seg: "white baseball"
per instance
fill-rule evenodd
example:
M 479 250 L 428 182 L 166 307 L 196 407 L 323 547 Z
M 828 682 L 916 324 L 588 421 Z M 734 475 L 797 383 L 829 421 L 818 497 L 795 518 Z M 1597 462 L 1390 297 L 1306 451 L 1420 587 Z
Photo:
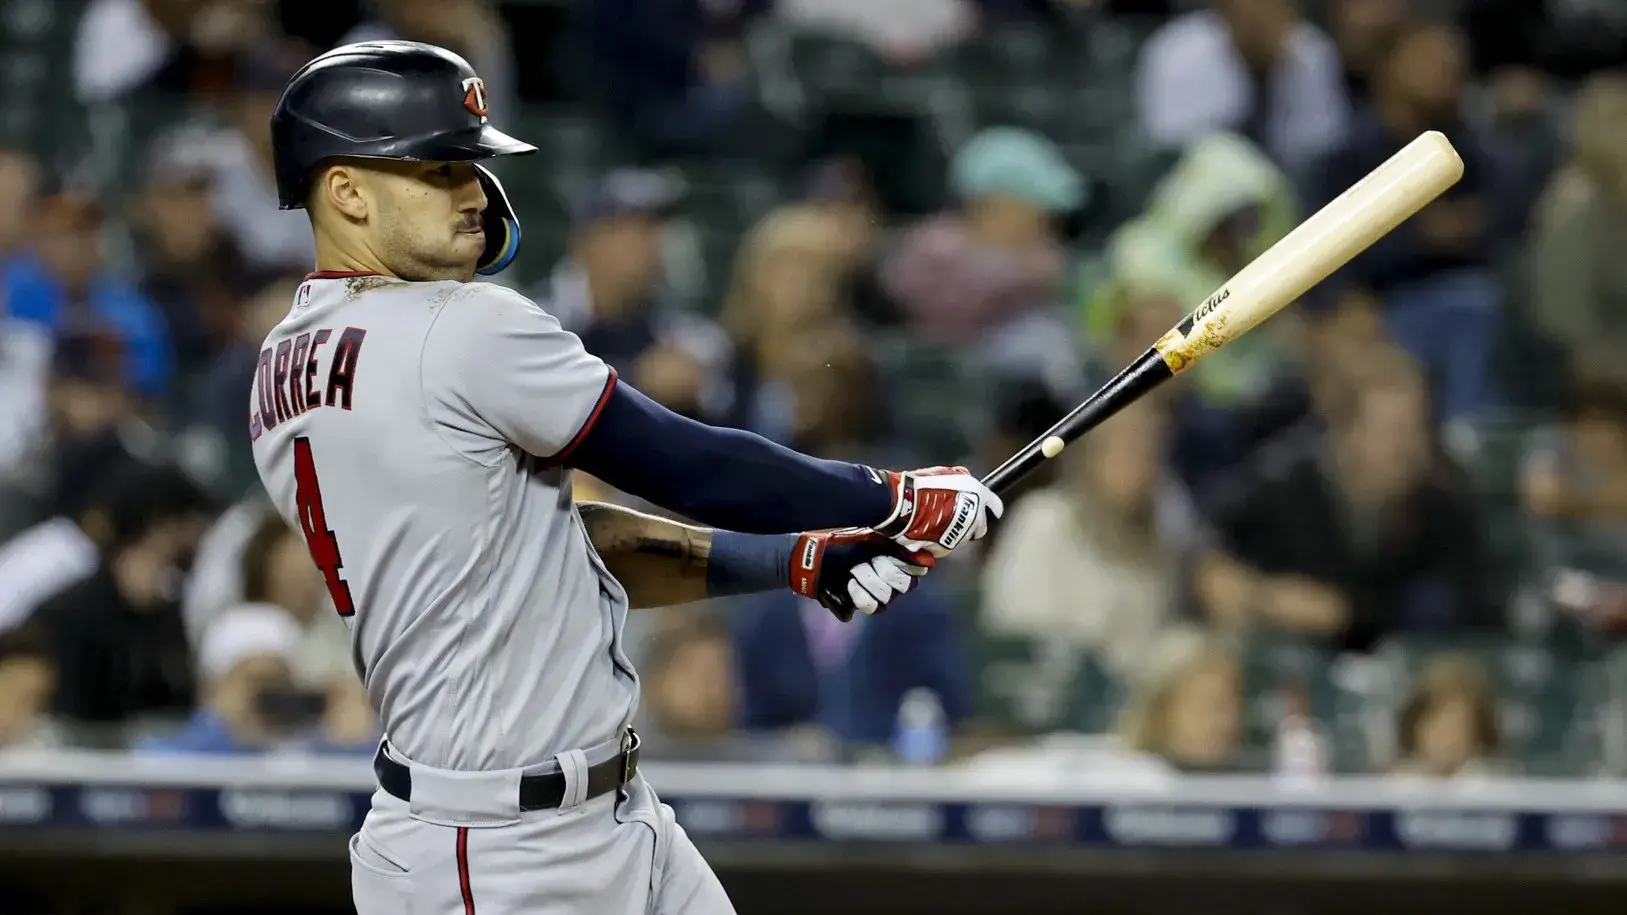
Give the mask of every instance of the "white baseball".
M 1047 438 L 1042 442 L 1041 451 L 1045 458 L 1050 459 L 1054 458 L 1062 452 L 1065 446 L 1065 442 L 1059 436 L 1052 436 Z

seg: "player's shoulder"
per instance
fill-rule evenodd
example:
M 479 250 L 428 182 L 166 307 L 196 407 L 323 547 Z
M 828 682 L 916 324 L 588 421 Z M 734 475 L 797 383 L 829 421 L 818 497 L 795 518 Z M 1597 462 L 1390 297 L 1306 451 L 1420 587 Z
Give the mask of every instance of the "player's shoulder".
M 534 301 L 522 293 L 508 287 L 490 283 L 460 283 L 436 305 L 433 319 L 427 333 L 425 356 L 430 360 L 449 358 L 462 362 L 470 358 L 490 357 L 507 342 L 516 341 L 532 346 L 564 335 L 559 323 Z
M 486 282 L 460 283 L 444 300 L 440 320 L 469 321 L 507 317 L 525 319 L 545 318 L 549 315 L 541 305 L 520 291 L 498 284 Z
M 477 281 L 457 284 L 455 291 L 448 299 L 449 303 L 469 303 L 477 307 L 537 307 L 533 300 L 514 288 L 491 282 Z

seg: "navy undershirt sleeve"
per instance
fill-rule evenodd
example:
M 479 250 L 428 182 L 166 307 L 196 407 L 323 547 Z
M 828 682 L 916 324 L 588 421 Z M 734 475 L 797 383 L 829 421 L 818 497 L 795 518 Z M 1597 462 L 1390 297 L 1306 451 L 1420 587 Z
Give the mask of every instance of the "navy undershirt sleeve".
M 750 534 L 718 529 L 713 531 L 711 546 L 706 568 L 708 596 L 720 597 L 777 590 L 789 586 L 791 558 L 800 537 L 795 534 Z
M 615 389 L 565 461 L 568 466 L 579 468 L 618 489 L 707 525 L 752 533 L 788 533 L 844 527 L 868 527 L 880 524 L 892 511 L 892 489 L 861 465 L 806 456 L 752 433 L 709 426 L 670 411 L 623 382 Z

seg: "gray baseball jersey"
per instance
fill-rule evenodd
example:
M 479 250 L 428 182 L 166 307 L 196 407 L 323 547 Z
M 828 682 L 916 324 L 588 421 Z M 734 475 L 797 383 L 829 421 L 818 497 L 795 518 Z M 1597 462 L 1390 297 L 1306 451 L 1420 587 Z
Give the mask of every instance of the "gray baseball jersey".
M 555 462 L 584 435 L 616 382 L 612 371 L 538 306 L 515 291 L 485 283 L 411 283 L 384 277 L 313 274 L 299 289 L 292 310 L 264 342 L 251 395 L 249 424 L 258 473 L 282 515 L 303 532 L 339 611 L 350 625 L 353 657 L 392 745 L 419 764 L 447 769 L 485 771 L 536 765 L 563 751 L 603 743 L 627 725 L 635 712 L 639 684 L 621 646 L 627 595 L 593 550 L 571 498 L 569 473 Z

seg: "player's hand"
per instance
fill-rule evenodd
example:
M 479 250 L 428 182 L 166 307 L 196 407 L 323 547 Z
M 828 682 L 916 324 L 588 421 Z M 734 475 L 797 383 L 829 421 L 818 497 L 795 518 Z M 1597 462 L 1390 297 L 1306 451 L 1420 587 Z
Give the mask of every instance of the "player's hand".
M 965 468 L 958 467 L 935 467 L 905 472 L 882 471 L 893 487 L 893 512 L 875 530 L 912 552 L 924 550 L 940 558 L 967 541 L 979 539 L 985 535 L 990 517 L 999 518 L 1004 510 L 1001 499 Z
M 936 560 L 930 553 L 907 551 L 891 540 L 867 529 L 852 528 L 833 531 L 801 534 L 792 556 L 791 587 L 797 594 L 814 599 L 843 622 L 850 621 L 856 611 L 870 615 L 882 611 L 896 598 L 911 591 Z

